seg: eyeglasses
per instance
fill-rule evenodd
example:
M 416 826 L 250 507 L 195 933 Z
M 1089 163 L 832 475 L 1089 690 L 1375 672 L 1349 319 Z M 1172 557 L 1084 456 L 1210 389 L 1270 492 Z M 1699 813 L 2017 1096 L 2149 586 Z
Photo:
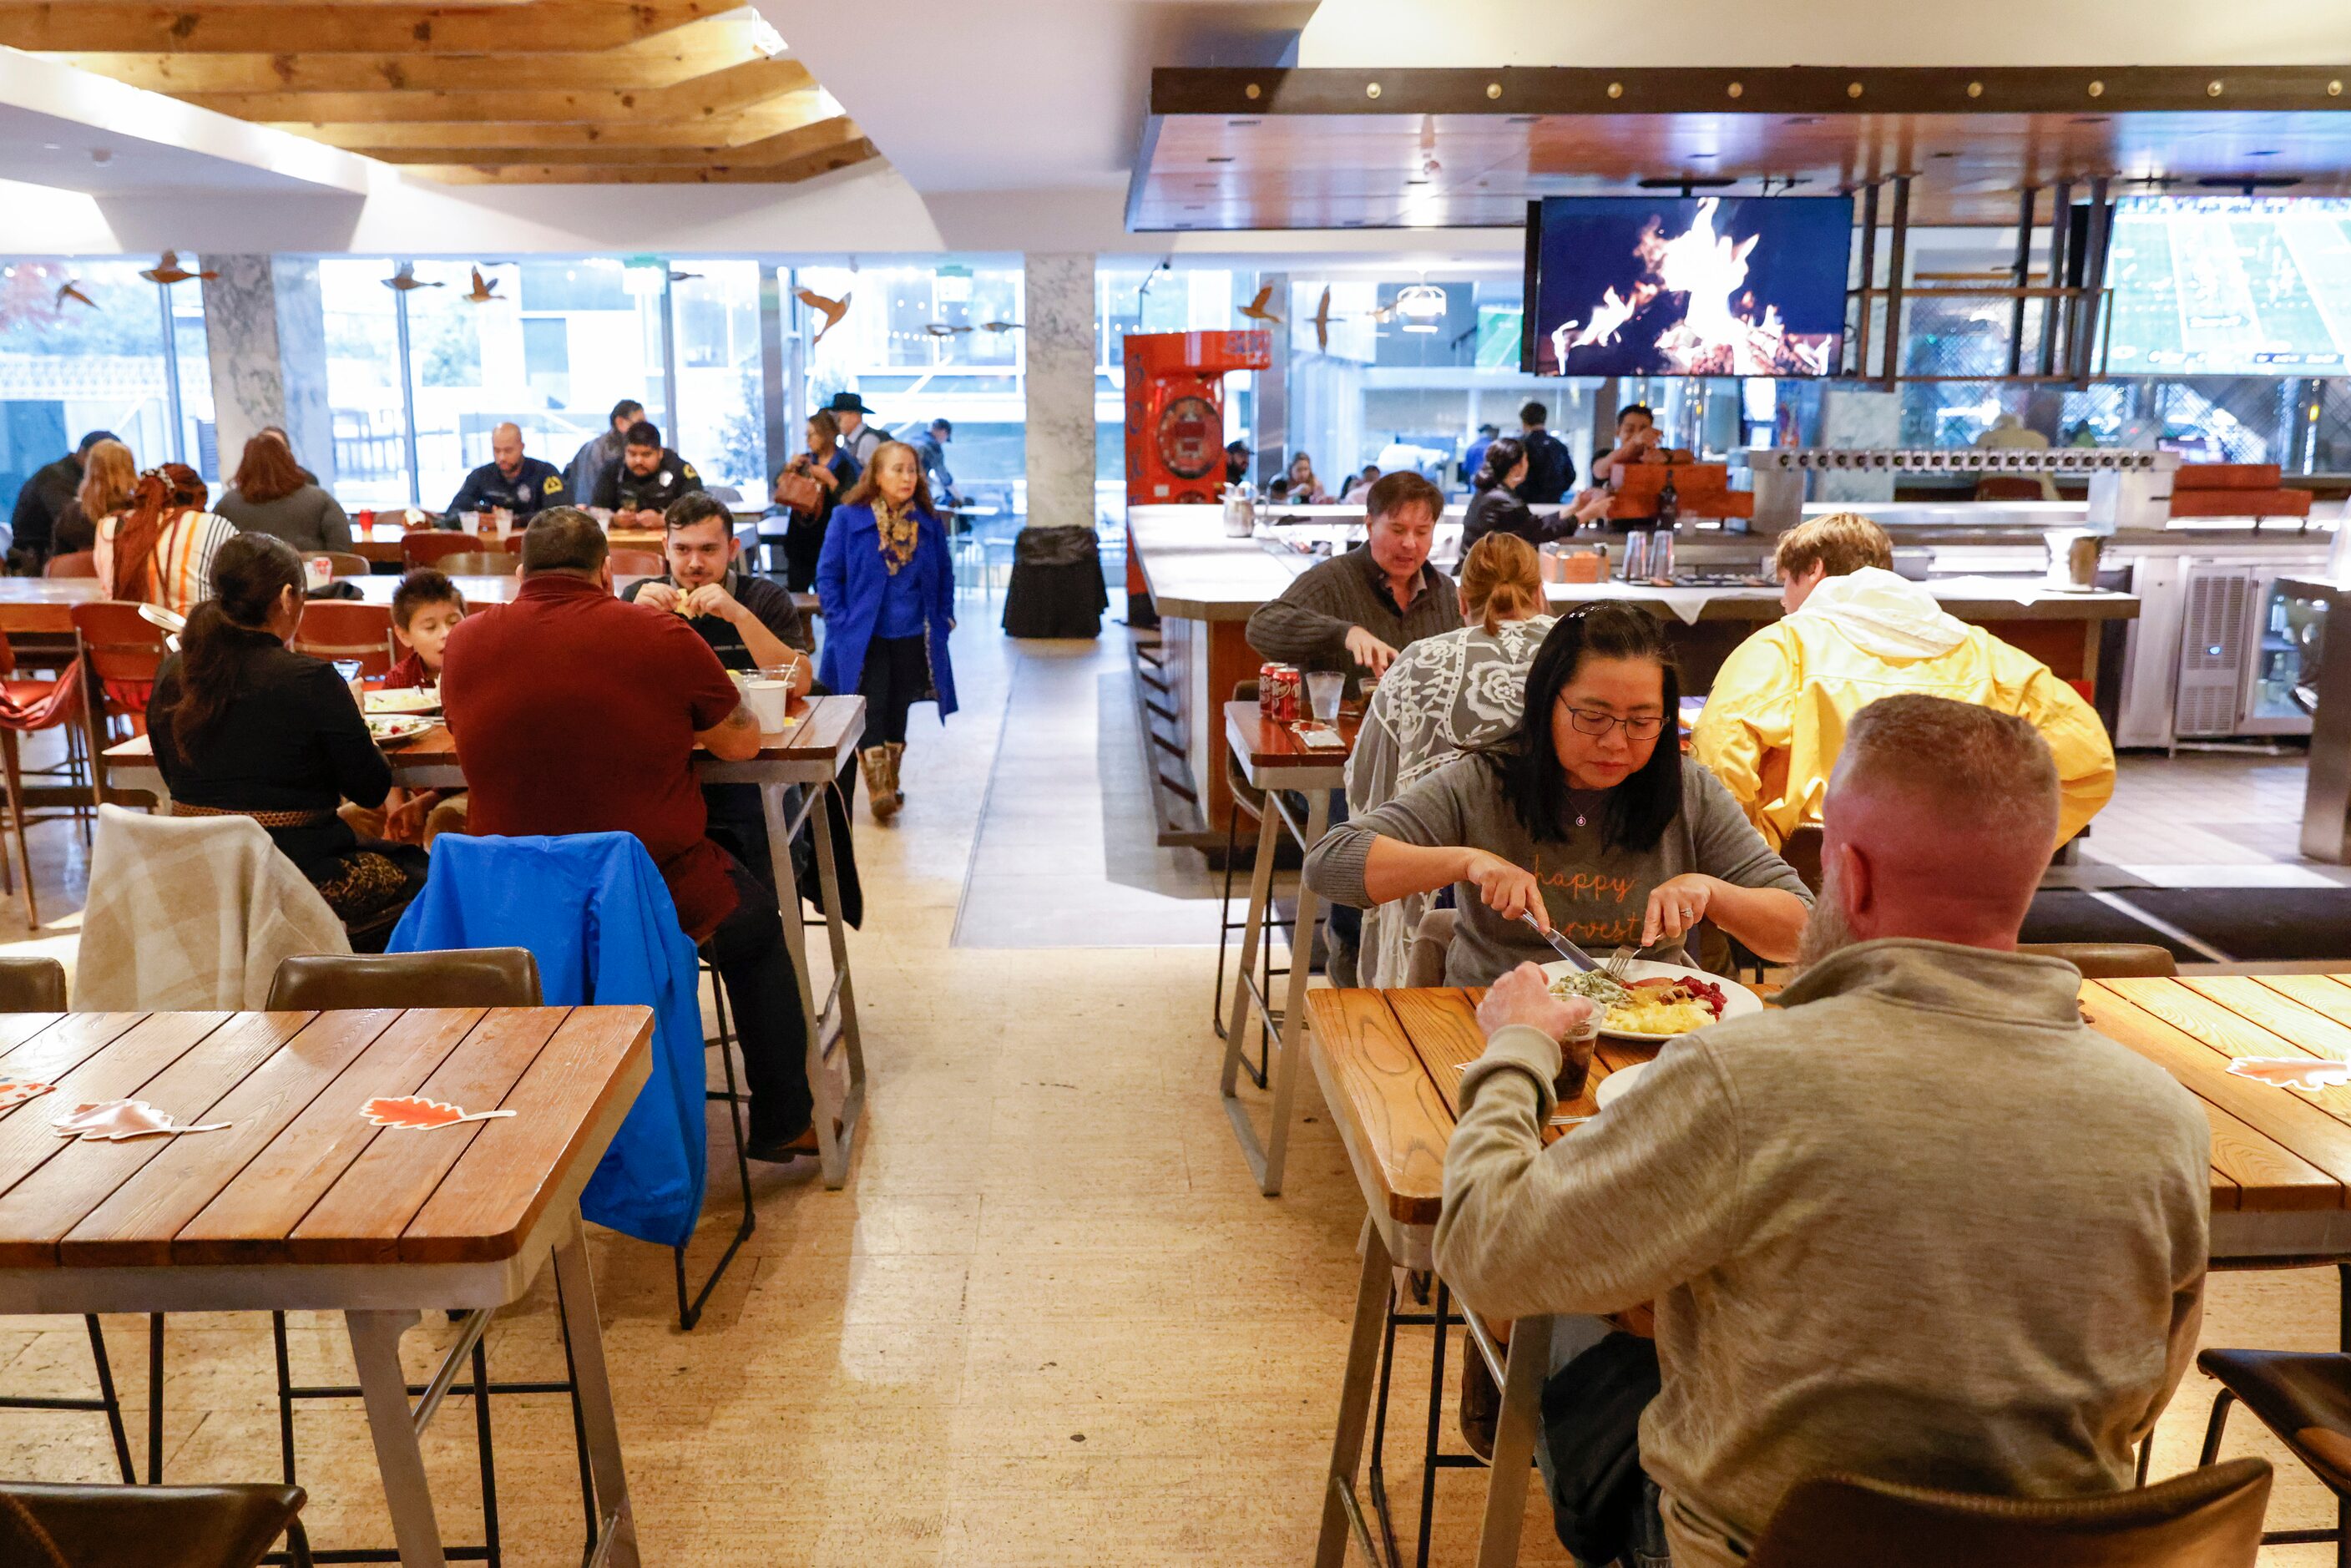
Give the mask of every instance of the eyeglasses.
M 1666 721 L 1663 716 L 1624 717 L 1600 711 L 1577 708 L 1562 704 L 1568 715 L 1573 727 L 1577 732 L 1594 737 L 1604 737 L 1613 728 L 1621 726 L 1627 738 L 1635 741 L 1654 739 L 1660 734 Z

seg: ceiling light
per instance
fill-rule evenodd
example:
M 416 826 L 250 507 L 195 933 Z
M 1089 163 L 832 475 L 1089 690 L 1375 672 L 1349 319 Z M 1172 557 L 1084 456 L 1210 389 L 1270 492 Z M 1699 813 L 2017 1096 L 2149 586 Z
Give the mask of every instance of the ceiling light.
M 1395 302 L 1395 310 L 1402 324 L 1402 329 L 1407 332 L 1433 334 L 1438 330 L 1437 324 L 1447 313 L 1447 302 L 1444 291 L 1424 282 L 1407 287 L 1399 292 Z

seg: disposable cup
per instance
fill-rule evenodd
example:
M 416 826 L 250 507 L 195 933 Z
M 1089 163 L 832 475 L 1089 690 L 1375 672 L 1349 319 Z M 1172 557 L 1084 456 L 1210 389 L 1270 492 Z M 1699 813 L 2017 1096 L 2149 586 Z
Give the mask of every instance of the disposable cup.
M 764 734 L 778 733 L 785 728 L 788 717 L 790 690 L 789 684 L 780 680 L 755 676 L 743 684 L 744 697 Z

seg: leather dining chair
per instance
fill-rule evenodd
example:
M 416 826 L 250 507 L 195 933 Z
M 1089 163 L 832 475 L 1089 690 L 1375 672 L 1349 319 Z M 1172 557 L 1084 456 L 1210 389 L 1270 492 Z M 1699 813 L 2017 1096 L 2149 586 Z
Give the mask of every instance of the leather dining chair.
M 52 579 L 95 579 L 98 575 L 94 550 L 82 550 L 61 554 L 51 558 L 45 567 L 42 576 Z
M 536 958 L 527 947 L 501 947 L 383 955 L 303 955 L 282 959 L 274 976 L 267 1001 L 268 1010 L 339 1010 L 403 1008 L 532 1007 L 541 1005 L 542 990 Z
M 62 963 L 51 957 L 0 957 L 0 1013 L 61 1012 L 68 1009 L 67 977 Z
M 0 1481 L 0 1563 L 20 1568 L 256 1568 L 282 1536 L 294 1568 L 311 1568 L 312 1555 L 298 1515 L 308 1498 L 299 1486 L 257 1484 L 178 1487 L 45 1484 Z
M 361 676 L 381 676 L 389 671 L 393 662 L 391 611 L 386 605 L 348 601 L 323 600 L 306 602 L 291 645 L 294 651 L 323 660 L 357 662 Z
M 270 1011 L 532 1007 L 542 1005 L 542 988 L 536 958 L 526 947 L 499 947 L 376 955 L 304 955 L 283 959 L 274 975 L 266 1008 Z M 360 1387 L 297 1385 L 292 1382 L 284 1312 L 273 1312 L 283 1474 L 295 1476 L 294 1401 L 361 1397 Z M 491 1395 L 566 1394 L 578 1408 L 578 1391 L 569 1376 L 560 1381 L 498 1383 L 488 1378 L 486 1343 L 476 1340 L 472 1357 L 472 1384 L 454 1386 L 450 1392 L 467 1396 L 485 1386 Z M 477 1455 L 484 1497 L 496 1497 L 494 1448 L 486 1405 L 475 1399 Z M 486 1548 L 468 1552 L 498 1562 L 500 1546 L 496 1510 L 485 1510 Z M 584 1499 L 592 1497 L 588 1454 L 575 1420 L 575 1437 Z M 592 1501 L 587 1511 L 591 1537 L 596 1524 Z
M 372 566 L 366 557 L 352 552 L 334 551 L 304 552 L 304 560 L 323 559 L 329 562 L 332 578 L 338 580 L 348 578 L 362 578 L 372 574 Z
M 1984 1568 L 1998 1563 L 2036 1568 L 2252 1568 L 2260 1551 L 2262 1523 L 2273 1479 L 2265 1460 L 2246 1458 L 2197 1469 L 2153 1487 L 2055 1500 L 1989 1497 L 1903 1486 L 1845 1474 L 1811 1478 L 1791 1489 L 1753 1548 L 1747 1568 L 1852 1568 L 1858 1564 L 1902 1564 L 1904 1568 Z
M 478 535 L 425 528 L 409 532 L 402 538 L 402 565 L 410 570 L 422 567 L 437 567 L 443 557 L 462 552 L 481 552 L 488 548 Z
M 2241 1400 L 2337 1499 L 2337 1523 L 2335 1529 L 2299 1529 L 2270 1532 L 2262 1538 L 2265 1545 L 2335 1542 L 2339 1561 L 2351 1552 L 2351 1354 L 2304 1354 L 2214 1348 L 2198 1357 L 2198 1368 L 2221 1384 L 2207 1427 L 2202 1463 L 2210 1465 L 2220 1448 L 2231 1404 Z
M 109 798 L 102 752 L 119 737 L 146 733 L 146 709 L 157 672 L 169 655 L 163 629 L 144 617 L 138 602 L 100 601 L 73 604 L 70 614 L 87 681 L 83 708 L 91 758 L 93 804 L 105 804 Z M 152 802 L 146 791 L 125 794 L 120 803 L 144 806 Z
M 616 549 L 610 551 L 609 562 L 614 576 L 659 576 L 667 570 L 666 558 L 659 552 L 639 549 Z
M 456 552 L 445 555 L 434 562 L 435 569 L 454 577 L 475 576 L 511 576 L 517 569 L 517 555 L 503 550 L 484 549 L 479 551 Z

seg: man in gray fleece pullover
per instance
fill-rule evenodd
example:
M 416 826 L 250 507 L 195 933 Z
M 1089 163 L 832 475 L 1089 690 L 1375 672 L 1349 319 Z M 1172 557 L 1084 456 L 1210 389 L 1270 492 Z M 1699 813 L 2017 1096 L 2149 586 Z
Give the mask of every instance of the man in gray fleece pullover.
M 1531 966 L 1502 977 L 1480 1009 L 1488 1050 L 1464 1074 L 1436 1244 L 1437 1267 L 1470 1307 L 1494 1317 L 1604 1312 L 1654 1300 L 1663 1387 L 1640 1423 L 1641 1461 L 1659 1488 L 1674 1568 L 1725 1568 L 1744 1559 L 1787 1490 L 1810 1474 L 1847 1470 L 1896 1482 L 2012 1497 L 2068 1497 L 2129 1487 L 2134 1456 L 2192 1357 L 2200 1315 L 2209 1213 L 2209 1124 L 2198 1102 L 2158 1067 L 2081 1025 L 2072 967 L 2015 953 L 2015 936 L 2056 832 L 2058 785 L 2046 745 L 2022 720 L 1939 698 L 1901 695 L 1865 708 L 1851 727 L 1827 797 L 1823 886 L 1806 940 L 1808 968 L 1770 1012 L 1676 1040 L 1603 1115 L 1545 1150 L 1541 1142 L 1562 1047 L 1592 1004 L 1552 998 Z

